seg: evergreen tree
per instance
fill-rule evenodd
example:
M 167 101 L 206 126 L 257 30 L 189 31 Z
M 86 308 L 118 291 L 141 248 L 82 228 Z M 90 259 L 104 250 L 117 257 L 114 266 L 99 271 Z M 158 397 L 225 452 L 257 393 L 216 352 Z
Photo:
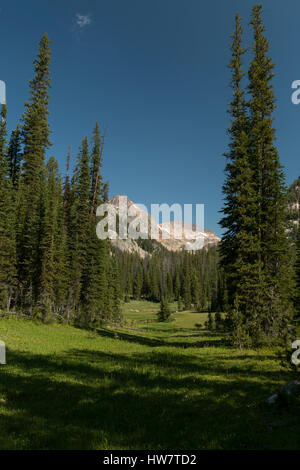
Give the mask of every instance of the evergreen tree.
M 119 277 L 118 267 L 114 256 L 110 256 L 110 248 L 107 240 L 99 240 L 96 234 L 96 210 L 99 204 L 103 202 L 102 179 L 101 171 L 102 163 L 103 139 L 97 123 L 96 124 L 93 136 L 93 145 L 90 162 L 90 189 L 89 208 L 82 206 L 82 216 L 89 213 L 88 226 L 84 223 L 85 230 L 87 230 L 88 238 L 85 237 L 86 253 L 82 257 L 83 263 L 81 285 L 81 317 L 80 321 L 86 326 L 91 326 L 95 327 L 108 320 L 114 320 L 119 319 L 120 280 Z M 80 160 L 82 181 L 83 184 L 78 186 L 78 196 L 82 196 L 87 194 L 88 180 L 86 172 L 87 168 L 88 156 L 87 141 L 84 141 Z M 81 201 L 86 201 L 85 197 Z
M 167 296 L 169 300 L 173 300 L 174 295 L 173 290 L 173 283 L 172 276 L 170 272 L 167 272 L 166 277 L 166 286 Z
M 174 280 L 174 293 L 175 299 L 179 300 L 181 292 L 181 288 L 180 277 L 178 270 L 177 269 L 176 274 Z
M 162 296 L 162 298 L 160 304 L 160 310 L 158 313 L 158 321 L 163 322 L 168 321 L 171 315 L 170 307 L 166 298 Z
M 206 328 L 210 331 L 212 331 L 214 328 L 214 321 L 213 316 L 211 312 L 208 313 L 208 318 L 206 322 L 205 323 Z
M 184 262 L 182 274 L 182 295 L 184 303 L 184 306 L 185 310 L 189 310 L 191 307 L 191 273 L 189 260 L 189 256 L 186 252 L 184 258 Z
M 237 325 L 240 331 L 244 330 L 244 338 L 250 336 L 255 344 L 259 344 L 266 337 L 277 337 L 287 325 L 289 314 L 289 306 L 290 268 L 287 263 L 288 243 L 284 228 L 285 216 L 285 193 L 283 174 L 274 142 L 274 134 L 272 114 L 275 108 L 272 82 L 273 72 L 273 64 L 267 55 L 268 43 L 263 34 L 264 30 L 261 18 L 261 5 L 253 7 L 251 23 L 254 31 L 253 53 L 254 57 L 250 64 L 248 89 L 250 97 L 248 117 L 246 110 L 246 104 L 241 84 L 243 76 L 241 59 L 244 51 L 241 45 L 242 31 L 240 19 L 237 14 L 232 46 L 232 60 L 230 66 L 232 73 L 233 100 L 230 105 L 231 125 L 229 130 L 230 142 L 226 172 L 227 178 L 223 190 L 225 197 L 224 215 L 221 224 L 226 230 L 221 246 L 221 264 L 226 274 L 226 285 L 229 307 L 229 314 L 232 318 L 232 329 Z
M 93 146 L 91 158 L 91 214 L 95 214 L 97 207 L 100 201 L 100 195 L 104 199 L 102 184 L 102 177 L 101 173 L 102 161 L 102 155 L 104 143 L 104 138 L 100 131 L 97 121 L 96 123 L 93 135 Z
M 257 295 L 257 288 L 256 281 L 260 268 L 257 262 L 259 249 L 256 222 L 255 218 L 256 198 L 253 179 L 253 171 L 250 166 L 249 157 L 249 124 L 246 113 L 246 105 L 242 83 L 243 78 L 242 59 L 245 50 L 242 46 L 242 35 L 243 31 L 240 17 L 236 14 L 235 23 L 235 30 L 232 36 L 232 43 L 231 47 L 232 55 L 230 67 L 232 74 L 231 86 L 233 90 L 233 98 L 230 105 L 231 126 L 228 131 L 230 137 L 229 152 L 225 154 L 227 158 L 226 173 L 226 181 L 223 187 L 223 191 L 225 198 L 225 204 L 222 211 L 224 216 L 220 223 L 225 230 L 220 249 L 221 253 L 220 263 L 226 275 L 229 305 L 232 309 L 236 297 L 241 297 L 245 311 Z
M 9 175 L 9 170 L 7 154 L 6 141 L 7 132 L 6 129 L 6 113 L 7 115 L 6 105 L 2 105 L 0 116 L 0 309 L 4 308 L 9 310 L 11 305 L 16 299 L 16 252 L 14 227 L 15 215 L 14 213 L 15 209 L 12 194 L 12 184 Z
M 108 240 L 99 240 L 96 234 L 96 210 L 98 205 L 109 198 L 109 183 L 103 184 L 101 170 L 104 138 L 97 123 L 94 130 L 92 150 L 90 155 L 87 137 L 83 139 L 72 180 L 69 179 L 70 147 L 68 152 L 66 177 L 63 185 L 57 162 L 52 156 L 46 164 L 46 151 L 50 145 L 50 132 L 48 122 L 48 109 L 50 78 L 50 43 L 46 33 L 40 41 L 38 55 L 34 63 L 34 77 L 30 82 L 30 97 L 25 107 L 21 126 L 12 132 L 8 148 L 6 140 L 6 105 L 1 107 L 0 126 L 0 308 L 10 309 L 11 305 L 23 308 L 25 312 L 44 320 L 53 319 L 70 323 L 76 319 L 82 326 L 95 327 L 107 320 L 120 320 L 120 275 L 118 263 Z M 129 262 L 131 288 L 132 292 L 134 265 L 139 266 L 143 283 L 143 264 L 139 260 L 136 264 Z
M 192 300 L 192 302 L 194 306 L 195 309 L 198 309 L 200 300 L 200 286 L 198 274 L 195 267 L 192 269 L 191 280 Z
M 142 267 L 139 265 L 137 269 L 134 281 L 133 288 L 133 295 L 135 299 L 140 299 L 141 297 L 142 288 L 143 284 L 143 274 Z
M 275 109 L 275 102 L 272 83 L 274 66 L 268 55 L 269 44 L 264 35 L 265 29 L 261 18 L 262 5 L 255 5 L 252 11 L 251 24 L 254 32 L 253 55 L 249 70 L 250 116 L 251 134 L 250 159 L 254 177 L 254 185 L 257 196 L 256 213 L 256 223 L 259 239 L 258 275 L 264 307 L 259 310 L 259 325 L 254 326 L 255 331 L 261 329 L 264 335 L 276 337 L 286 330 L 290 315 L 290 291 L 292 287 L 288 237 L 285 229 L 286 213 L 286 191 L 283 171 L 274 142 L 273 113 Z
M 90 215 L 90 175 L 89 158 L 88 141 L 86 136 L 82 142 L 77 158 L 77 162 L 72 180 L 71 211 L 71 225 L 69 234 L 70 272 L 70 290 L 71 308 L 77 312 L 78 321 L 80 321 L 80 305 L 83 273 L 89 271 L 87 251 L 89 247 L 88 243 L 90 234 L 89 213 Z
M 103 186 L 103 202 L 108 202 L 109 198 L 109 183 L 107 182 L 105 182 Z
M 112 318 L 115 322 L 116 320 L 120 320 L 121 315 L 120 308 L 120 299 L 121 295 L 120 290 L 120 275 L 116 259 L 114 255 L 113 255 L 110 260 L 111 264 L 110 285 L 110 293 L 112 312 Z
M 66 230 L 69 236 L 69 231 L 71 227 L 71 209 L 72 201 L 71 190 L 71 186 L 69 172 L 70 167 L 71 149 L 69 145 L 67 156 L 67 160 L 66 171 L 63 188 L 63 196 L 64 218 L 64 224 L 66 228 Z
M 39 285 L 38 272 L 38 264 L 41 221 L 41 198 L 43 187 L 44 172 L 45 152 L 50 144 L 49 138 L 48 109 L 50 79 L 49 75 L 50 55 L 49 40 L 46 33 L 40 41 L 38 56 L 34 63 L 35 75 L 30 82 L 30 100 L 25 105 L 25 112 L 23 116 L 22 130 L 24 147 L 23 157 L 22 192 L 21 205 L 18 209 L 23 226 L 19 231 L 18 250 L 19 275 L 22 288 L 23 303 L 31 311 L 37 298 Z
M 64 314 L 66 303 L 68 276 L 66 235 L 64 223 L 62 185 L 57 162 L 52 156 L 48 162 L 46 168 L 46 177 L 43 198 L 44 213 L 42 219 L 41 236 L 39 250 L 40 250 L 39 263 L 40 270 L 39 275 L 39 287 L 38 306 L 43 320 L 53 319 L 56 314 L 60 315 Z
M 12 182 L 13 188 L 17 189 L 19 188 L 19 184 L 21 172 L 21 163 L 22 159 L 21 144 L 22 146 L 21 137 L 21 132 L 19 127 L 12 131 L 8 149 L 9 171 L 11 180 Z

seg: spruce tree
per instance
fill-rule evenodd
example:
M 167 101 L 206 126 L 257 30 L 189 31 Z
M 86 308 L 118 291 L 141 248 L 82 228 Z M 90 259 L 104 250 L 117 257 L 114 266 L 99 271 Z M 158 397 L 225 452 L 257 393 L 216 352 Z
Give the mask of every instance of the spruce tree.
M 66 237 L 63 214 L 63 206 L 62 183 L 58 168 L 58 163 L 52 156 L 48 162 L 46 168 L 46 177 L 43 195 L 44 215 L 43 213 L 39 249 L 40 253 L 39 258 L 39 280 L 38 311 L 40 311 L 43 320 L 53 319 L 57 315 L 63 316 L 65 310 L 68 278 Z
M 104 196 L 103 193 L 101 168 L 102 164 L 103 138 L 97 122 L 93 134 L 93 146 L 89 162 L 90 172 L 89 211 L 88 225 L 86 227 L 88 237 L 85 238 L 86 250 L 84 257 L 81 280 L 81 293 L 80 297 L 81 309 L 81 321 L 86 326 L 97 327 L 105 321 L 119 319 L 120 282 L 118 268 L 115 258 L 110 255 L 110 246 L 108 240 L 98 240 L 96 233 L 96 212 L 97 208 L 103 201 Z M 86 177 L 84 186 L 86 194 L 86 185 L 88 181 Z M 85 156 L 84 165 L 85 171 L 87 161 Z M 88 151 L 86 147 L 84 155 L 88 156 Z M 80 188 L 78 193 L 80 194 L 84 188 Z M 84 208 L 82 215 L 87 211 Z
M 50 42 L 46 33 L 40 41 L 38 56 L 34 63 L 35 74 L 30 83 L 30 100 L 25 105 L 25 110 L 22 120 L 22 130 L 24 149 L 23 153 L 22 196 L 18 210 L 23 225 L 19 231 L 18 248 L 18 260 L 23 304 L 32 312 L 33 305 L 37 299 L 39 283 L 38 274 L 38 263 L 41 222 L 41 196 L 44 185 L 43 180 L 45 176 L 45 151 L 50 146 L 48 118 L 48 110 L 50 79 L 49 67 L 50 63 Z
M 9 174 L 9 168 L 7 154 L 6 138 L 7 134 L 6 127 L 6 113 L 7 115 L 6 105 L 2 105 L 0 116 L 0 309 L 10 310 L 11 305 L 16 299 L 16 287 L 17 283 L 16 274 L 16 254 L 14 222 L 15 222 L 15 209 L 12 194 L 12 183 Z
M 261 329 L 264 335 L 277 338 L 286 329 L 290 316 L 290 290 L 292 286 L 288 236 L 285 229 L 286 213 L 286 191 L 283 172 L 275 142 L 275 131 L 273 127 L 273 113 L 276 108 L 272 81 L 274 74 L 273 70 L 274 66 L 268 55 L 269 44 L 264 34 L 265 30 L 262 20 L 262 5 L 255 5 L 252 11 L 251 24 L 254 32 L 253 55 L 249 70 L 249 88 L 250 100 L 249 104 L 250 114 L 250 161 L 254 176 L 254 186 L 257 197 L 256 206 L 256 226 L 259 237 L 258 275 L 263 301 L 263 306 L 259 312 L 258 326 L 254 325 L 256 330 Z
M 225 197 L 224 216 L 220 224 L 226 229 L 221 246 L 221 262 L 226 278 L 226 294 L 229 306 L 229 316 L 227 320 L 236 335 L 236 344 L 249 343 L 249 339 L 257 345 L 266 339 L 277 338 L 287 327 L 290 307 L 288 290 L 291 286 L 291 271 L 288 261 L 289 247 L 284 225 L 285 219 L 285 191 L 283 174 L 274 140 L 273 120 L 272 115 L 275 108 L 272 82 L 273 74 L 273 65 L 268 55 L 268 43 L 264 35 L 264 28 L 261 18 L 262 7 L 258 5 L 253 8 L 251 22 L 254 32 L 253 55 L 248 74 L 249 81 L 248 92 L 251 100 L 246 104 L 242 84 L 243 75 L 241 59 L 244 51 L 241 45 L 242 31 L 240 19 L 237 14 L 232 46 L 232 58 L 231 62 L 233 97 L 230 107 L 231 120 L 229 153 L 227 153 L 226 180 L 223 190 Z M 249 107 L 249 114 L 245 111 Z
M 12 131 L 8 149 L 9 172 L 12 183 L 14 189 L 18 189 L 20 180 L 22 155 L 21 148 L 22 141 L 21 140 L 21 132 L 19 127 Z
M 171 315 L 169 304 L 165 296 L 162 295 L 162 298 L 160 304 L 160 309 L 157 315 L 158 315 L 158 321 L 163 322 L 168 321 Z
M 198 274 L 196 269 L 195 266 L 192 270 L 191 278 L 192 296 L 192 302 L 195 309 L 198 309 L 199 305 L 200 297 L 200 286 Z
M 88 263 L 88 255 L 90 235 L 90 225 L 89 221 L 90 213 L 90 165 L 88 143 L 87 137 L 85 137 L 82 142 L 77 159 L 76 165 L 72 181 L 72 187 L 71 222 L 69 233 L 70 273 L 70 297 L 72 306 L 71 308 L 77 312 L 77 318 L 80 323 L 80 308 L 83 276 L 87 273 L 89 268 Z
M 233 92 L 233 98 L 230 104 L 231 125 L 228 131 L 230 138 L 229 151 L 225 155 L 227 159 L 226 172 L 226 181 L 223 187 L 223 193 L 225 197 L 225 203 L 222 211 L 224 216 L 220 223 L 225 230 L 220 249 L 221 258 L 220 263 L 225 273 L 230 306 L 231 310 L 237 297 L 244 306 L 238 314 L 246 316 L 246 311 L 259 294 L 258 287 L 255 282 L 260 269 L 257 262 L 259 249 L 258 238 L 256 234 L 256 222 L 255 218 L 256 198 L 253 179 L 253 171 L 250 166 L 249 157 L 249 124 L 246 112 L 246 105 L 242 82 L 244 75 L 242 68 L 242 58 L 245 50 L 242 46 L 242 32 L 241 19 L 237 13 L 235 20 L 235 29 L 233 34 L 231 47 L 232 55 L 231 61 L 229 66 L 232 73 L 231 85 Z
M 180 295 L 181 293 L 181 289 L 180 276 L 178 271 L 177 269 L 176 274 L 174 280 L 174 293 L 175 299 L 179 300 Z
M 189 310 L 191 307 L 191 268 L 189 260 L 189 255 L 185 252 L 182 274 L 182 283 L 181 281 L 182 289 L 182 297 L 184 302 L 184 306 L 185 310 Z
M 104 137 L 99 128 L 97 121 L 95 127 L 93 134 L 93 145 L 91 157 L 91 216 L 96 213 L 97 205 L 100 201 L 100 197 L 102 197 L 102 201 L 104 199 L 103 190 L 101 169 L 102 165 L 102 157 L 104 142 Z
M 110 274 L 109 287 L 110 289 L 109 294 L 111 301 L 112 317 L 113 321 L 119 321 L 121 317 L 120 306 L 120 300 L 121 296 L 120 289 L 120 275 L 115 255 L 110 256 Z
M 133 294 L 134 298 L 139 300 L 141 297 L 142 288 L 143 284 L 143 274 L 142 267 L 139 265 L 136 271 L 133 287 Z

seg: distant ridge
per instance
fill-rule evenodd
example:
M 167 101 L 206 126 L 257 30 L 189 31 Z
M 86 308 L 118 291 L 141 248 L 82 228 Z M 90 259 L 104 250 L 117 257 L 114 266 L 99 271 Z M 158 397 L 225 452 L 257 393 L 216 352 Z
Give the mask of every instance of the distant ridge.
M 132 201 L 125 195 L 116 195 L 110 199 L 109 203 L 114 206 L 118 214 L 120 197 L 126 197 L 127 201 L 127 208 L 133 207 L 137 215 L 144 213 L 148 221 L 148 226 L 142 227 L 140 228 L 141 233 L 148 233 L 149 240 L 150 238 L 151 227 L 155 229 L 158 235 L 154 240 L 150 240 L 157 246 L 158 244 L 170 251 L 181 251 L 186 247 L 188 250 L 189 245 L 203 238 L 204 238 L 204 247 L 212 246 L 219 243 L 221 240 L 212 230 L 204 230 L 194 224 L 185 224 L 185 230 L 183 233 L 183 222 L 178 222 L 174 221 L 167 223 L 158 224 L 150 214 L 142 210 L 137 204 Z M 135 252 L 144 258 L 149 253 L 141 248 L 137 240 L 128 239 L 126 240 L 121 240 L 117 235 L 117 240 L 112 240 L 112 244 L 123 251 Z M 169 238 L 164 240 L 163 235 L 168 233 Z

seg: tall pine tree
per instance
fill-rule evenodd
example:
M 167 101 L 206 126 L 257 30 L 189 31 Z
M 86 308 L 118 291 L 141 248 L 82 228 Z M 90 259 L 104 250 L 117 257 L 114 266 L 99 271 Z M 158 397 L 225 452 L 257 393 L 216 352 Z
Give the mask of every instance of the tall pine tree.
M 286 204 L 284 176 L 275 144 L 275 131 L 273 127 L 273 113 L 275 109 L 275 103 L 272 80 L 274 75 L 273 70 L 274 66 L 268 54 L 269 44 L 264 34 L 265 30 L 262 20 L 262 5 L 255 5 L 252 11 L 251 23 L 254 34 L 254 40 L 252 48 L 253 56 L 249 69 L 249 85 L 248 89 L 250 96 L 249 108 L 250 112 L 250 161 L 254 176 L 254 186 L 257 197 L 256 206 L 256 221 L 260 247 L 258 263 L 259 270 L 257 274 L 260 283 L 263 306 L 259 312 L 256 330 L 260 329 L 265 336 L 278 337 L 287 328 L 290 312 L 291 267 L 289 259 L 289 240 L 285 229 L 286 209 Z
M 38 297 L 39 283 L 38 272 L 39 248 L 42 220 L 41 221 L 43 181 L 45 177 L 45 153 L 50 144 L 49 138 L 48 109 L 50 78 L 49 66 L 50 62 L 50 42 L 46 33 L 40 41 L 38 56 L 34 63 L 35 74 L 30 83 L 30 100 L 25 105 L 25 111 L 23 117 L 22 129 L 24 148 L 23 157 L 22 194 L 19 211 L 22 226 L 19 232 L 18 251 L 19 279 L 21 283 L 22 301 L 24 306 L 28 307 L 31 312 L 34 304 Z
M 0 116 L 0 309 L 4 309 L 9 310 L 11 305 L 16 299 L 16 286 L 17 282 L 16 275 L 16 258 L 15 235 L 14 225 L 15 217 L 15 209 L 12 194 L 12 182 L 10 178 L 7 154 L 6 138 L 7 134 L 6 127 L 6 113 L 7 115 L 6 105 L 2 105 Z

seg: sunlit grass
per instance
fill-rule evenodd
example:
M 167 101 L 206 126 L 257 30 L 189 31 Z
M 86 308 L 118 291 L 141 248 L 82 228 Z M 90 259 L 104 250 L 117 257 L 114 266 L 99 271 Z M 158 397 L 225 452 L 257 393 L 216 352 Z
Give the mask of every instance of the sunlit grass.
M 7 344 L 7 365 L 0 367 L 0 449 L 188 449 L 299 448 L 300 427 L 296 414 L 280 409 L 268 410 L 263 402 L 291 377 L 282 368 L 273 350 L 255 351 L 238 351 L 227 346 L 227 336 L 206 331 L 204 325 L 207 315 L 202 313 L 182 312 L 173 314 L 169 323 L 158 323 L 156 315 L 160 304 L 136 300 L 122 306 L 125 320 L 123 327 L 106 327 L 94 333 L 62 325 L 39 325 L 28 320 L 6 319 L 0 321 L 0 338 Z

